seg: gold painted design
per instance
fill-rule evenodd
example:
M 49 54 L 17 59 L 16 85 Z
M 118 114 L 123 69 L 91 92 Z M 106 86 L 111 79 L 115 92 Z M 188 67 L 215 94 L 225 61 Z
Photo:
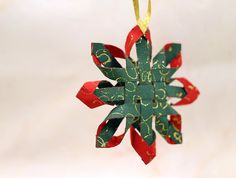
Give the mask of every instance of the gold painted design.
M 108 91 L 106 90 L 100 90 L 101 93 L 105 95 L 109 94 L 108 93 Z
M 153 105 L 153 108 L 156 109 L 158 108 L 158 102 L 156 100 Z
M 105 95 L 103 95 L 98 98 L 101 99 L 103 101 L 109 101 L 109 97 Z
M 104 139 L 99 136 L 97 136 L 97 141 L 100 145 L 101 147 L 105 147 L 106 146 L 106 142 L 103 140 Z
M 132 113 L 127 113 L 125 117 L 128 117 L 135 118 L 135 115 L 131 114 Z
M 168 107 L 168 103 L 166 101 L 165 106 L 162 107 L 163 110 L 167 108 Z M 160 102 L 160 104 L 161 104 L 161 103 Z
M 145 71 L 141 73 L 141 81 L 145 81 L 148 80 L 146 81 L 151 82 L 152 78 L 152 76 L 151 71 Z
M 152 115 L 151 115 L 146 119 L 142 119 L 146 122 L 151 119 L 152 119 Z
M 194 86 L 190 85 L 188 85 L 188 88 L 192 90 L 194 90 Z
M 111 116 L 115 117 L 113 116 L 114 114 L 116 118 L 117 117 L 120 116 L 122 118 L 123 117 L 123 113 L 117 112 L 112 112 L 110 115 L 109 114 L 107 118 L 111 118 Z M 117 116 L 117 115 L 118 115 L 119 116 Z
M 149 157 L 154 155 L 152 154 L 154 153 L 150 153 L 149 151 L 146 151 L 146 153 Z
M 91 103 L 95 104 L 96 103 L 100 104 L 102 102 L 98 100 L 95 100 Z
M 100 58 L 104 56 L 106 57 L 106 60 L 103 62 L 102 62 L 105 66 L 106 64 L 111 62 L 111 58 L 110 57 L 107 53 L 108 51 L 104 49 L 100 49 L 98 50 L 97 50 L 95 55 L 96 55 L 97 58 Z
M 141 122 L 141 124 L 145 124 L 147 128 L 148 131 L 146 132 L 148 133 L 144 138 L 148 135 L 150 135 L 150 130 L 151 130 L 149 126 L 146 122 Z
M 166 128 L 164 123 L 158 123 L 158 126 L 161 127 L 161 132 L 164 133 L 162 132 L 167 131 L 167 128 Z
M 161 88 L 160 90 L 159 88 L 155 94 L 155 98 L 156 97 L 161 100 L 164 100 L 162 99 L 166 98 L 166 91 L 165 90 Z M 159 96 L 158 93 L 162 93 L 162 96 Z
M 188 101 L 191 101 L 190 98 L 186 97 L 184 99 Z
M 126 67 L 125 71 L 128 77 L 134 80 L 137 80 L 138 79 L 138 75 L 136 69 L 134 68 L 129 68 L 129 70 L 134 70 L 135 74 L 135 76 L 131 76 L 128 71 Z
M 166 70 L 166 71 L 161 69 L 159 70 L 160 74 L 165 76 L 169 74 L 170 72 L 170 70 Z
M 129 92 L 135 92 L 136 89 L 136 85 L 133 82 L 127 82 L 128 85 L 126 85 L 125 90 Z M 131 87 L 131 89 L 126 88 L 129 87 L 130 88 Z M 132 86 L 132 87 L 131 86 Z
M 178 97 L 182 97 L 183 95 L 183 93 L 181 92 L 177 92 L 176 95 Z
M 182 135 L 178 132 L 174 132 L 174 134 L 173 135 L 176 140 L 178 140 L 179 143 L 183 142 L 182 141 Z
M 117 100 L 124 100 L 124 96 L 122 95 L 118 95 L 117 98 Z
M 143 99 L 141 97 L 140 99 L 141 105 L 146 107 L 147 105 L 148 107 L 148 103 L 146 104 L 143 103 Z
M 140 112 L 137 107 L 138 105 L 139 104 L 135 104 L 135 109 L 137 113 L 141 113 Z

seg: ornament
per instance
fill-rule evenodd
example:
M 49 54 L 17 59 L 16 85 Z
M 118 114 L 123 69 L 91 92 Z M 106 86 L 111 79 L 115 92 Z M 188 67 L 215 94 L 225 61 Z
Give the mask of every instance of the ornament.
M 85 83 L 76 96 L 91 109 L 106 104 L 115 106 L 100 125 L 97 130 L 96 139 L 96 147 L 101 148 L 109 148 L 119 145 L 124 137 L 127 131 L 130 130 L 130 137 L 132 146 L 140 156 L 146 165 L 156 156 L 155 133 L 153 129 L 153 121 L 155 121 L 155 129 L 169 144 L 178 144 L 182 143 L 181 125 L 181 115 L 175 110 L 173 106 L 184 105 L 192 103 L 198 97 L 199 93 L 198 89 L 185 78 L 181 78 L 173 77 L 174 73 L 182 66 L 181 45 L 176 43 L 171 43 L 164 46 L 157 55 L 152 58 L 152 44 L 150 32 L 148 28 L 148 24 L 150 20 L 151 8 L 151 0 L 148 1 L 148 9 L 147 14 L 144 20 L 140 20 L 139 13 L 138 0 L 133 0 L 135 9 L 137 24 L 128 34 L 125 45 L 125 52 L 115 46 L 101 43 L 92 43 L 92 53 L 93 61 L 101 72 L 108 78 L 117 82 L 114 86 L 108 81 L 104 80 Z M 123 134 L 116 136 L 114 135 L 122 122 L 125 122 L 125 129 Z M 129 55 L 134 44 L 136 45 L 137 59 L 136 61 Z M 168 99 L 171 98 L 179 98 L 178 103 L 170 103 Z M 125 60 L 126 66 L 122 66 L 116 58 L 121 58 L 121 60 Z M 182 87 L 172 85 L 173 81 L 178 81 Z

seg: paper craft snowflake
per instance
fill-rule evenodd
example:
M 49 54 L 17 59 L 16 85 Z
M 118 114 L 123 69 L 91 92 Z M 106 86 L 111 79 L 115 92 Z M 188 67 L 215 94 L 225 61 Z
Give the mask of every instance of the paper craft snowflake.
M 117 146 L 122 140 L 126 133 L 130 128 L 131 140 L 132 146 L 141 157 L 146 164 L 150 162 L 156 155 L 155 140 L 155 133 L 152 126 L 153 121 L 155 121 L 155 129 L 169 144 L 178 144 L 182 143 L 181 125 L 181 117 L 172 106 L 183 105 L 192 103 L 199 95 L 199 91 L 186 78 L 172 78 L 173 75 L 182 64 L 181 55 L 181 44 L 172 43 L 165 45 L 163 49 L 152 59 L 152 44 L 149 29 L 144 33 L 140 30 L 139 26 L 135 26 L 128 35 L 125 46 L 125 53 L 120 49 L 114 46 L 98 43 L 92 43 L 92 55 L 94 62 L 103 74 L 109 79 L 117 81 L 117 84 L 114 86 L 109 82 L 105 80 L 85 83 L 76 96 L 88 106 L 92 108 L 107 104 L 116 106 L 108 115 L 98 128 L 96 138 L 96 146 L 105 148 Z M 124 134 L 118 136 L 114 136 L 115 133 L 122 121 L 126 123 Z M 130 56 L 130 52 L 134 44 L 136 44 L 137 60 L 133 60 Z M 181 100 L 174 104 L 170 104 L 169 100 L 172 96 Z M 117 60 L 119 58 L 125 59 L 126 65 L 124 68 Z M 179 81 L 184 87 L 170 85 L 174 81 Z

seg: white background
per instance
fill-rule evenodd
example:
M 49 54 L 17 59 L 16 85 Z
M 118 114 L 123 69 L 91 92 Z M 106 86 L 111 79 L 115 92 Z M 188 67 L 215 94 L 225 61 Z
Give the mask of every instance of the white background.
M 192 105 L 175 108 L 182 114 L 184 143 L 177 146 L 168 144 L 157 134 L 157 156 L 147 167 L 131 147 L 128 134 L 125 139 L 118 147 L 111 149 L 95 149 L 95 135 L 97 127 L 103 120 L 112 108 L 107 106 L 91 110 L 74 97 L 84 82 L 105 79 L 93 63 L 90 54 L 90 42 L 97 42 L 110 43 L 123 49 L 126 36 L 130 29 L 136 24 L 131 0 L 0 0 L 0 178 L 82 178 L 86 177 L 99 178 L 132 178 L 232 178 L 236 178 L 236 145 L 235 141 L 236 131 L 235 120 L 236 60 L 236 21 L 235 0 L 163 0 L 153 1 L 151 27 L 154 55 L 166 42 L 181 42 L 183 46 L 183 65 L 175 76 L 185 76 L 197 86 L 201 92 L 199 99 Z M 142 0 L 141 9 L 145 11 L 146 1 Z

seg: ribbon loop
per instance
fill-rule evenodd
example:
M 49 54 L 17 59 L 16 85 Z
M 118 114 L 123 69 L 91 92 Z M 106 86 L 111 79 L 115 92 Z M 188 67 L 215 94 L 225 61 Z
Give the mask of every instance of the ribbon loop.
M 148 7 L 147 12 L 143 20 L 140 18 L 139 7 L 139 0 L 133 0 L 134 9 L 137 23 L 140 28 L 144 34 L 147 31 L 151 16 L 151 0 L 148 0 Z

